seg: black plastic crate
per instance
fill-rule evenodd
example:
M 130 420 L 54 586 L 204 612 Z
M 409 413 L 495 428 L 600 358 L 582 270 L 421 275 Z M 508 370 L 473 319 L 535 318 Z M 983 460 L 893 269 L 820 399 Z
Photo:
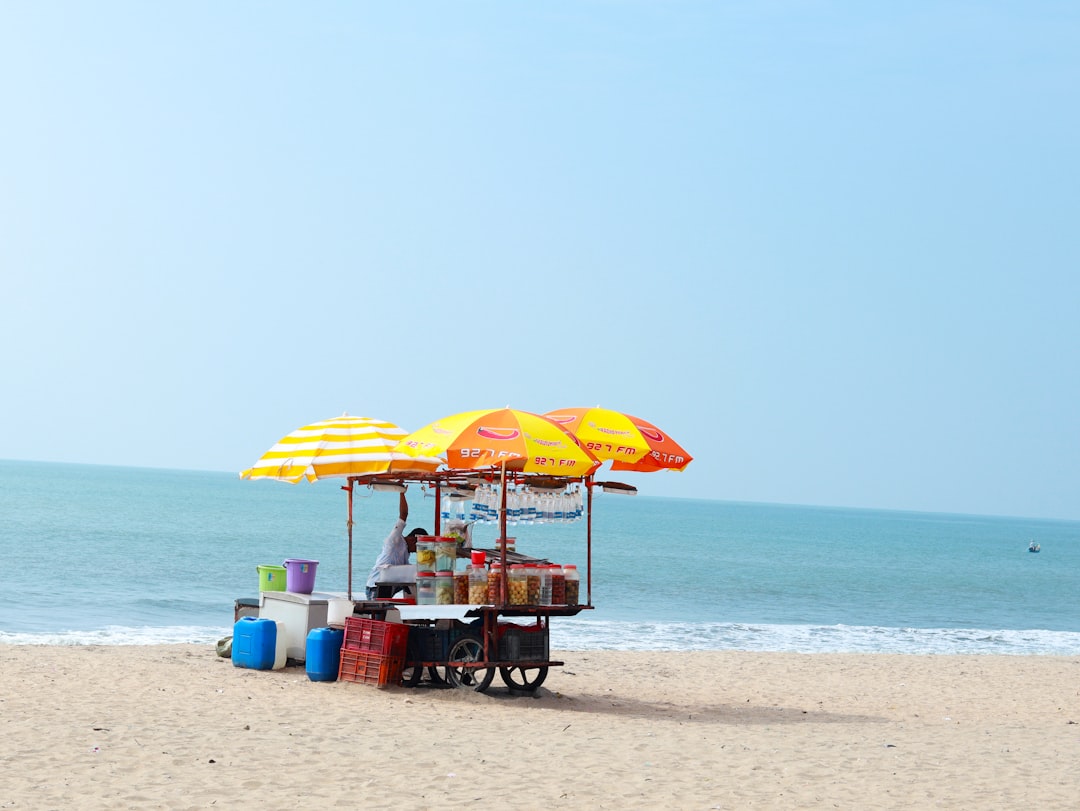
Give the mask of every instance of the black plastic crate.
M 511 623 L 499 624 L 498 635 L 498 658 L 502 661 L 547 661 L 549 657 L 549 635 L 547 626 L 523 626 Z
M 445 661 L 449 646 L 449 631 L 445 629 L 439 629 L 420 626 L 410 626 L 407 645 L 406 660 L 413 662 L 436 662 Z

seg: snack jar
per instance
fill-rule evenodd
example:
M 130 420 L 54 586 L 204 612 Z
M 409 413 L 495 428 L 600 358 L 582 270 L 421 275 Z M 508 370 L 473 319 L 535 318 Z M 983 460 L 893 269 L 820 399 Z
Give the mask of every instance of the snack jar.
M 528 581 L 528 589 L 527 604 L 532 605 L 540 605 L 541 578 L 537 564 L 525 564 Z
M 566 605 L 579 605 L 580 577 L 576 565 L 572 564 L 567 564 L 563 566 L 565 582 Z
M 416 547 L 416 564 L 418 572 L 429 572 L 434 573 L 436 570 L 436 554 L 434 536 L 422 536 L 417 540 Z
M 469 584 L 468 603 L 474 605 L 482 605 L 487 603 L 488 572 L 485 566 L 473 564 L 468 569 Z
M 469 600 L 469 592 L 470 576 L 468 571 L 463 571 L 454 573 L 454 604 L 468 604 Z
M 456 557 L 457 543 L 452 539 L 441 537 L 437 537 L 434 542 L 435 556 L 435 571 L 453 571 L 456 566 Z
M 509 595 L 508 603 L 519 605 L 527 604 L 528 594 L 528 581 L 526 571 L 521 564 L 510 566 L 508 581 Z
M 417 572 L 417 593 L 416 597 L 417 605 L 432 605 L 436 604 L 436 577 L 434 572 Z
M 494 561 L 488 570 L 486 602 L 492 605 L 501 605 L 502 601 L 500 592 L 502 568 L 500 561 Z
M 454 601 L 455 586 L 454 585 L 454 572 L 447 570 L 443 570 L 435 573 L 435 604 L 440 605 L 452 605 Z
M 552 583 L 551 590 L 551 605 L 566 605 L 566 584 L 565 575 L 562 566 L 553 563 L 549 568 Z

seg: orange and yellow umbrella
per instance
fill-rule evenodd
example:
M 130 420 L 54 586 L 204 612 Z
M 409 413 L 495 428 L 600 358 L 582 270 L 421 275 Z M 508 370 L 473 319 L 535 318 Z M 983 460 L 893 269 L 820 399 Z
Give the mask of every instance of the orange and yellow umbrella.
M 442 418 L 404 437 L 395 448 L 395 452 L 418 458 L 442 457 L 448 469 L 469 470 L 504 467 L 508 470 L 548 474 L 553 476 L 580 477 L 593 472 L 601 462 L 581 446 L 574 437 L 556 423 L 538 414 L 509 408 L 463 412 Z
M 570 408 L 547 412 L 544 416 L 563 427 L 577 438 L 580 443 L 601 461 L 612 461 L 612 471 L 652 472 L 662 470 L 684 470 L 693 458 L 673 439 L 650 422 L 621 412 L 598 407 L 590 408 Z

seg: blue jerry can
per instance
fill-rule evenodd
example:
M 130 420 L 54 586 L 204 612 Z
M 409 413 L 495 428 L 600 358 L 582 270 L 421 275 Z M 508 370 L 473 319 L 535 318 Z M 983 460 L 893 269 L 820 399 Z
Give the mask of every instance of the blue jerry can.
M 241 617 L 234 625 L 232 652 L 232 662 L 234 666 L 262 670 L 274 669 L 277 644 L 277 623 L 271 619 L 252 617 Z
M 306 653 L 305 668 L 310 681 L 334 681 L 338 679 L 340 663 L 340 653 L 344 639 L 344 630 L 335 628 L 326 627 L 312 629 L 306 639 Z

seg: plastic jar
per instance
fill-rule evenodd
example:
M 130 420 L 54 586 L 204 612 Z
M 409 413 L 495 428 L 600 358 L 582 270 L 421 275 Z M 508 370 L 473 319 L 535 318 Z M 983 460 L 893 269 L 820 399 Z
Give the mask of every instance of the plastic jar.
M 527 604 L 534 605 L 540 605 L 540 600 L 541 580 L 539 570 L 536 564 L 526 564 L 526 570 L 528 581 L 528 589 Z
M 560 565 L 554 564 L 548 567 L 551 577 L 551 605 L 566 605 L 566 581 L 563 569 Z
M 579 605 L 580 587 L 580 577 L 576 565 L 571 564 L 567 564 L 563 566 L 565 582 L 566 605 Z
M 450 605 L 454 603 L 454 572 L 445 570 L 436 572 L 434 580 L 435 586 L 435 604 L 440 605 Z
M 492 605 L 502 605 L 501 592 L 501 581 L 502 567 L 500 562 L 494 561 L 488 571 L 486 602 Z
M 470 576 L 467 571 L 454 573 L 454 604 L 468 604 L 469 600 L 469 590 Z
M 453 571 L 456 567 L 456 555 L 457 545 L 454 540 L 440 537 L 435 540 L 434 546 L 436 558 L 435 561 L 435 571 Z
M 432 536 L 422 536 L 423 539 L 418 539 L 416 546 L 416 564 L 418 573 L 423 572 L 429 572 L 434 573 L 436 570 L 436 553 L 434 540 Z
M 550 567 L 546 565 L 542 565 L 538 567 L 538 571 L 540 578 L 540 594 L 539 605 L 543 605 L 547 606 L 552 604 L 552 579 Z
M 480 605 L 487 604 L 488 573 L 485 566 L 473 564 L 468 570 L 469 582 L 468 603 L 472 605 Z
M 512 604 L 522 605 L 527 604 L 528 594 L 528 580 L 526 572 L 523 566 L 519 564 L 510 566 L 508 581 L 509 597 L 508 602 Z
M 434 572 L 417 572 L 417 593 L 416 597 L 417 605 L 432 605 L 436 604 L 436 577 Z

